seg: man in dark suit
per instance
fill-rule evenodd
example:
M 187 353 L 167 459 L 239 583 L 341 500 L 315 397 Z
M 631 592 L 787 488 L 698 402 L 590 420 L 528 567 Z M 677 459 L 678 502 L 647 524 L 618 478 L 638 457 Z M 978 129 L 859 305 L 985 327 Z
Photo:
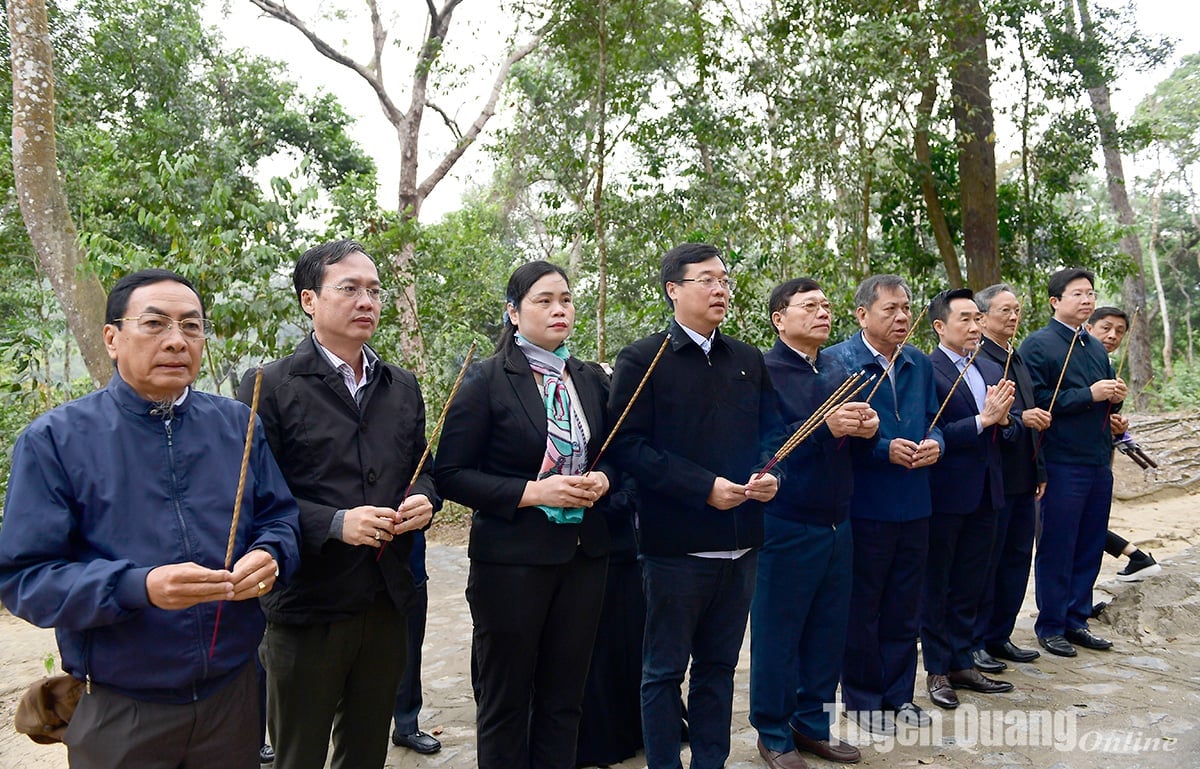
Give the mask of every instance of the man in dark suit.
M 853 542 L 848 516 L 853 484 L 851 450 L 872 451 L 880 418 L 868 404 L 854 400 L 839 407 L 785 461 L 788 482 L 766 507 L 756 589 L 751 611 L 750 719 L 766 748 L 786 755 L 794 747 L 838 763 L 859 761 L 860 749 L 830 736 L 830 716 L 841 671 L 850 602 Z M 819 350 L 831 331 L 831 305 L 817 282 L 799 277 L 776 286 L 769 299 L 770 319 L 778 334 L 774 347 L 764 356 L 789 432 L 800 428 L 850 375 L 840 359 Z
M 732 289 L 730 277 L 716 247 L 688 242 L 665 253 L 661 268 L 662 290 L 674 312 L 664 351 L 609 449 L 618 467 L 633 476 L 637 484 L 639 549 L 647 606 L 641 699 L 646 761 L 649 769 L 680 769 L 680 687 L 691 662 L 687 708 L 693 769 L 720 769 L 729 755 L 734 673 L 745 632 L 763 531 L 761 505 L 774 497 L 780 481 L 774 472 L 758 472 L 784 439 L 776 399 L 761 351 L 717 331 L 728 310 Z M 665 338 L 661 331 L 623 348 L 615 364 L 609 407 L 614 422 L 629 403 Z M 801 767 L 805 763 L 792 751 L 786 763 L 759 742 L 760 752 L 773 767 Z
M 1016 390 L 1011 380 L 1002 379 L 1002 368 L 975 353 L 980 342 L 979 311 L 968 288 L 941 291 L 930 303 L 929 316 L 940 343 L 930 356 L 938 396 L 943 405 L 939 422 L 946 444 L 946 453 L 932 470 L 931 485 L 933 498 L 929 548 L 921 611 L 921 639 L 930 701 L 942 708 L 955 708 L 959 704 L 955 689 L 964 688 L 983 693 L 1010 692 L 1012 684 L 987 678 L 974 668 L 971 653 L 975 615 L 987 572 L 979 566 L 988 560 L 994 535 L 997 510 L 1004 506 L 1004 493 L 999 443 L 1013 441 L 1020 435 L 1020 423 L 1008 413 Z
M 1006 668 L 1004 661 L 1028 662 L 1040 656 L 1039 651 L 1017 647 L 1010 639 L 1025 595 L 1032 558 L 1037 502 L 1046 487 L 1044 461 L 1035 448 L 1041 432 L 1051 425 L 1050 413 L 1035 406 L 1032 382 L 1023 359 L 1012 345 L 1021 313 L 1021 307 L 1014 288 L 1006 284 L 995 284 L 975 294 L 983 336 L 979 359 L 991 361 L 1008 370 L 1008 376 L 1016 385 L 1013 413 L 1018 414 L 1025 429 L 1016 441 L 1000 443 L 1006 503 L 997 513 L 996 534 L 987 568 L 988 574 L 976 617 L 973 650 L 974 665 L 983 673 L 998 673 Z
M 845 659 L 842 674 L 842 700 L 848 715 L 873 734 L 893 734 L 899 724 L 921 727 L 931 724 L 932 718 L 912 701 L 916 672 L 920 598 L 929 539 L 928 528 L 931 511 L 929 467 L 937 462 L 943 447 L 939 428 L 929 429 L 938 406 L 929 359 L 912 345 L 900 349 L 912 323 L 911 292 L 899 275 L 871 275 L 858 286 L 854 300 L 861 333 L 827 349 L 830 355 L 842 358 L 849 371 L 863 370 L 883 377 L 870 402 L 880 418 L 879 439 L 872 451 L 853 454 L 855 486 L 850 512 L 853 531 L 853 577 Z
M 408 496 L 405 490 L 425 447 L 425 406 L 414 374 L 383 361 L 367 344 L 377 327 L 383 297 L 377 268 L 359 243 L 343 240 L 316 246 L 298 258 L 292 279 L 302 309 L 312 320 L 313 332 L 302 340 L 293 354 L 265 366 L 258 411 L 267 439 L 300 508 L 302 551 L 299 571 L 288 586 L 262 598 L 269 625 L 260 651 L 268 680 L 268 716 L 277 769 L 319 769 L 324 766 L 332 732 L 334 743 L 333 768 L 381 769 L 385 761 L 394 702 L 405 661 L 405 614 L 414 590 L 408 563 L 412 531 L 427 527 L 440 501 L 428 472 L 422 472 Z M 243 379 L 238 399 L 251 401 L 254 376 Z
M 1042 646 L 1054 655 L 1074 657 L 1077 644 L 1093 650 L 1108 650 L 1113 643 L 1090 632 L 1087 623 L 1092 611 L 1092 588 L 1100 568 L 1112 496 L 1112 443 L 1110 414 L 1120 409 L 1128 391 L 1124 381 L 1116 377 L 1103 345 L 1083 329 L 1097 301 L 1093 274 L 1078 267 L 1056 271 L 1047 284 L 1054 315 L 1046 325 L 1031 334 L 1019 349 L 1029 369 L 1037 405 L 1052 412 L 1054 422 L 1044 433 L 1040 449 L 1046 459 L 1047 489 L 1041 503 L 1041 528 L 1035 556 L 1035 579 L 1038 610 L 1035 631 Z

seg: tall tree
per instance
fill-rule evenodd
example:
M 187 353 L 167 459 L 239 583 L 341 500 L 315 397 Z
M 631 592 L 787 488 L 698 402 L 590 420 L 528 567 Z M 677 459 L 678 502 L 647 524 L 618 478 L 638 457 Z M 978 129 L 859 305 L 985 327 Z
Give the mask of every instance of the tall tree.
M 422 364 L 416 285 L 411 269 L 415 248 L 415 233 L 423 203 L 460 159 L 468 147 L 476 141 L 493 115 L 511 68 L 540 44 L 544 30 L 533 33 L 528 40 L 513 47 L 495 70 L 490 91 L 472 122 L 464 129 L 449 111 L 436 105 L 432 79 L 437 72 L 456 11 L 464 0 L 444 0 L 440 7 L 432 0 L 425 0 L 425 30 L 423 40 L 410 66 L 411 75 L 406 85 L 409 96 L 407 107 L 401 107 L 385 79 L 383 60 L 390 32 L 376 0 L 366 0 L 371 44 L 366 62 L 360 61 L 331 43 L 304 19 L 279 0 L 249 0 L 270 16 L 291 26 L 302 34 L 320 55 L 358 75 L 373 90 L 383 114 L 395 131 L 400 151 L 400 170 L 397 194 L 397 210 L 403 235 L 398 250 L 392 257 L 392 269 L 398 284 L 405 288 L 396 299 L 404 327 L 413 331 L 401 340 L 407 359 L 419 368 Z M 449 148 L 442 151 L 432 170 L 421 179 L 420 165 L 426 108 L 433 110 L 441 117 L 452 138 Z
M 81 247 L 59 173 L 55 125 L 55 71 L 46 4 L 41 0 L 11 0 L 7 3 L 13 90 L 12 153 L 15 185 L 21 212 L 40 264 L 51 283 L 65 313 L 68 327 L 78 344 L 88 372 L 98 386 L 111 376 L 111 364 L 99 330 L 103 323 L 106 294 L 98 278 L 89 265 L 85 250 Z

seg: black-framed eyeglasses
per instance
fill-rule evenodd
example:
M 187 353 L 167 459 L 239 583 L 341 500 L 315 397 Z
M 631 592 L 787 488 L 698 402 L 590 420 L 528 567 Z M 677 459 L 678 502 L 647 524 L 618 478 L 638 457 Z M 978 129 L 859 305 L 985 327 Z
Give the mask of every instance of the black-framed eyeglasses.
M 211 320 L 199 318 L 185 318 L 177 320 L 157 313 L 143 313 L 137 316 L 117 318 L 116 322 L 131 322 L 139 333 L 148 336 L 160 336 L 169 332 L 173 327 L 177 326 L 183 336 L 191 340 L 201 340 L 213 335 L 214 327 Z
M 699 278 L 688 278 L 680 279 L 670 282 L 679 283 L 694 283 L 706 290 L 710 290 L 718 286 L 732 294 L 734 287 L 733 282 L 728 278 L 717 278 L 706 276 Z
M 354 300 L 364 293 L 373 302 L 382 302 L 388 295 L 387 291 L 379 287 L 367 287 L 352 285 L 323 285 L 318 287 L 320 289 L 329 289 L 335 292 L 340 296 L 344 298 Z

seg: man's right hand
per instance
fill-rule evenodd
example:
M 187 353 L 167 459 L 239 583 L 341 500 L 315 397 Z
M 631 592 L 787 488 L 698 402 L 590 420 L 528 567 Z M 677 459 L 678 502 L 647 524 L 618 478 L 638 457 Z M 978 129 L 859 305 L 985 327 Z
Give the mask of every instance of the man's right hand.
M 213 570 L 191 562 L 165 565 L 152 569 L 146 576 L 146 591 L 151 604 L 161 609 L 172 610 L 186 609 L 201 603 L 234 599 L 235 592 L 232 572 L 225 570 Z
M 912 468 L 912 463 L 917 451 L 918 445 L 912 441 L 902 438 L 894 438 L 889 445 L 889 462 L 910 469 Z
M 837 438 L 849 435 L 857 437 L 871 437 L 877 428 L 877 416 L 867 403 L 854 401 L 845 403 L 827 416 L 825 421 L 832 435 Z
M 1021 414 L 1022 421 L 1026 427 L 1042 431 L 1049 429 L 1052 421 L 1050 412 L 1040 408 L 1030 408 L 1024 410 Z
M 739 505 L 747 500 L 745 485 L 734 483 L 718 475 L 706 500 L 708 505 L 720 510 L 728 510 Z
M 393 527 L 396 511 L 390 508 L 365 505 L 346 510 L 343 522 L 341 538 L 348 545 L 364 545 L 375 548 L 381 547 L 383 543 L 393 539 Z

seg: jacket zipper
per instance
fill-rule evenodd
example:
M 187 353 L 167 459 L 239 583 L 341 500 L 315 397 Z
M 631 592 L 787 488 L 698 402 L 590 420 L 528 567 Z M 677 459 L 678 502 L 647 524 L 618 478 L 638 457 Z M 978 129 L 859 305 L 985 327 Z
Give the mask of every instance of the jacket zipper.
M 167 443 L 167 450 L 171 481 L 171 496 L 174 509 L 180 528 L 186 556 L 191 557 L 192 549 L 188 536 L 187 525 L 180 506 L 174 452 L 172 422 L 168 420 L 163 422 Z M 207 678 L 208 670 L 208 658 L 201 643 L 202 678 Z M 197 623 L 200 624 L 200 612 L 194 606 L 192 610 Z M 192 688 L 193 701 L 199 700 L 194 682 Z M 203 638 L 202 626 L 197 631 L 197 638 Z

